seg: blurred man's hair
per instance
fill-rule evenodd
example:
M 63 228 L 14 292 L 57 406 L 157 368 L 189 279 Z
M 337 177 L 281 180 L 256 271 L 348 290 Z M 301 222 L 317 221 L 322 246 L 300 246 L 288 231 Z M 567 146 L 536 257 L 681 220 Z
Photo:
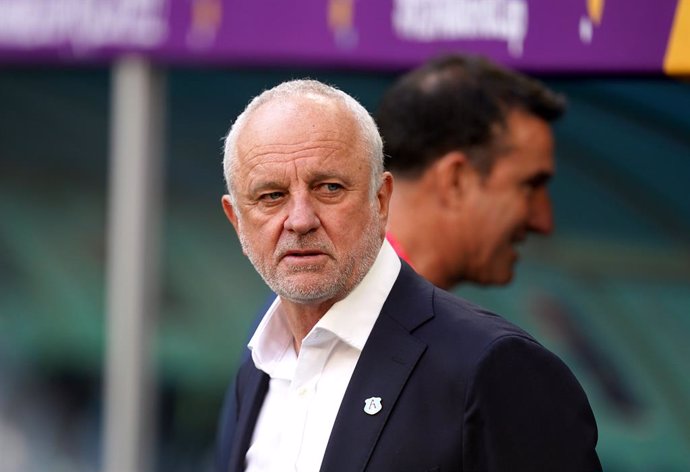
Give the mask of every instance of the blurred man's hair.
M 432 60 L 404 75 L 384 94 L 376 115 L 376 120 L 384 140 L 384 151 L 386 155 L 386 168 L 398 175 L 413 178 L 418 176 L 435 160 L 452 151 L 459 150 L 466 154 L 476 169 L 484 175 L 488 174 L 502 149 L 502 138 L 508 114 L 516 108 L 551 123 L 565 112 L 565 98 L 549 89 L 539 81 L 497 65 L 482 57 L 459 55 L 446 55 Z

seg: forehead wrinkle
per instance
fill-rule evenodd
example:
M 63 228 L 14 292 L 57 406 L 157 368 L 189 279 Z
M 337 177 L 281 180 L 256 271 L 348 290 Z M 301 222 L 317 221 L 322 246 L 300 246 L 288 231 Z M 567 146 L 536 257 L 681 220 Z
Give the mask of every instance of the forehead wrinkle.
M 316 151 L 321 151 L 326 150 L 327 152 L 322 155 L 318 162 L 322 163 L 338 153 L 340 151 L 346 153 L 349 149 L 344 141 L 333 140 L 330 140 L 319 143 L 314 143 L 308 146 L 298 145 L 284 145 L 278 144 L 256 145 L 244 153 L 241 165 L 247 174 L 251 173 L 258 166 L 265 166 L 275 163 L 288 163 L 291 161 L 295 162 L 310 158 L 316 155 Z
M 348 148 L 347 144 L 344 141 L 330 140 L 314 143 L 307 146 L 300 144 L 260 144 L 253 146 L 243 154 L 248 159 L 254 159 L 266 156 L 274 155 L 277 157 L 283 155 L 299 155 L 319 149 L 330 149 L 329 155 L 341 149 L 344 150 Z
M 337 166 L 323 166 L 339 149 L 333 148 L 317 161 L 318 166 L 314 166 L 310 159 L 313 155 L 296 156 L 292 155 L 288 156 L 284 159 L 257 162 L 251 166 L 245 173 L 249 189 L 253 191 L 266 187 L 290 187 L 291 173 L 296 180 L 303 180 L 308 183 L 320 179 L 336 177 L 344 178 L 343 177 Z M 303 167 L 301 163 L 306 161 Z

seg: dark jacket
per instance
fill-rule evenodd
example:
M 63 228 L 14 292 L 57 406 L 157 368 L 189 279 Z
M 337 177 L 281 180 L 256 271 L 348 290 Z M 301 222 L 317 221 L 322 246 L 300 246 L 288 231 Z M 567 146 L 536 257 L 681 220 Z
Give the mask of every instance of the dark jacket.
M 432 285 L 403 263 L 401 271 L 366 343 L 345 394 L 335 421 L 321 467 L 324 472 L 369 471 L 378 472 L 433 471 L 570 471 L 589 472 L 602 470 L 596 453 L 597 427 L 585 393 L 567 366 L 525 332 L 502 318 Z M 249 358 L 241 367 L 221 418 L 217 472 L 242 472 L 256 419 L 268 388 L 268 376 L 254 367 Z M 364 399 L 381 396 L 382 409 L 377 415 L 364 413 Z

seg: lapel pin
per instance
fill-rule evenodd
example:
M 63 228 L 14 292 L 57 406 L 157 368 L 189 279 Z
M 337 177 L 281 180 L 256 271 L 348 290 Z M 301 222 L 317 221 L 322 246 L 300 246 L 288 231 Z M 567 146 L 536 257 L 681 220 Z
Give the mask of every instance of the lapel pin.
M 374 415 L 381 411 L 382 408 L 381 397 L 370 397 L 365 400 L 364 412 L 370 415 Z

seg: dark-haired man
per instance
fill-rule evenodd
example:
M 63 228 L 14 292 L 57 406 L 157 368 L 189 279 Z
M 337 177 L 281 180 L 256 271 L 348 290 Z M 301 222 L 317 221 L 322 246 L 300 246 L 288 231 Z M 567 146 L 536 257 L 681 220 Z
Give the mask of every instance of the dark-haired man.
M 562 115 L 565 100 L 537 81 L 522 74 L 503 68 L 481 57 L 450 55 L 435 59 L 401 77 L 384 95 L 376 115 L 376 120 L 383 138 L 387 169 L 396 177 L 396 189 L 392 198 L 389 222 L 389 236 L 397 250 L 422 275 L 438 286 L 447 289 L 460 282 L 472 282 L 484 285 L 508 283 L 512 278 L 514 266 L 518 256 L 515 246 L 532 233 L 547 234 L 552 231 L 553 221 L 547 184 L 554 172 L 554 144 L 550 123 Z

